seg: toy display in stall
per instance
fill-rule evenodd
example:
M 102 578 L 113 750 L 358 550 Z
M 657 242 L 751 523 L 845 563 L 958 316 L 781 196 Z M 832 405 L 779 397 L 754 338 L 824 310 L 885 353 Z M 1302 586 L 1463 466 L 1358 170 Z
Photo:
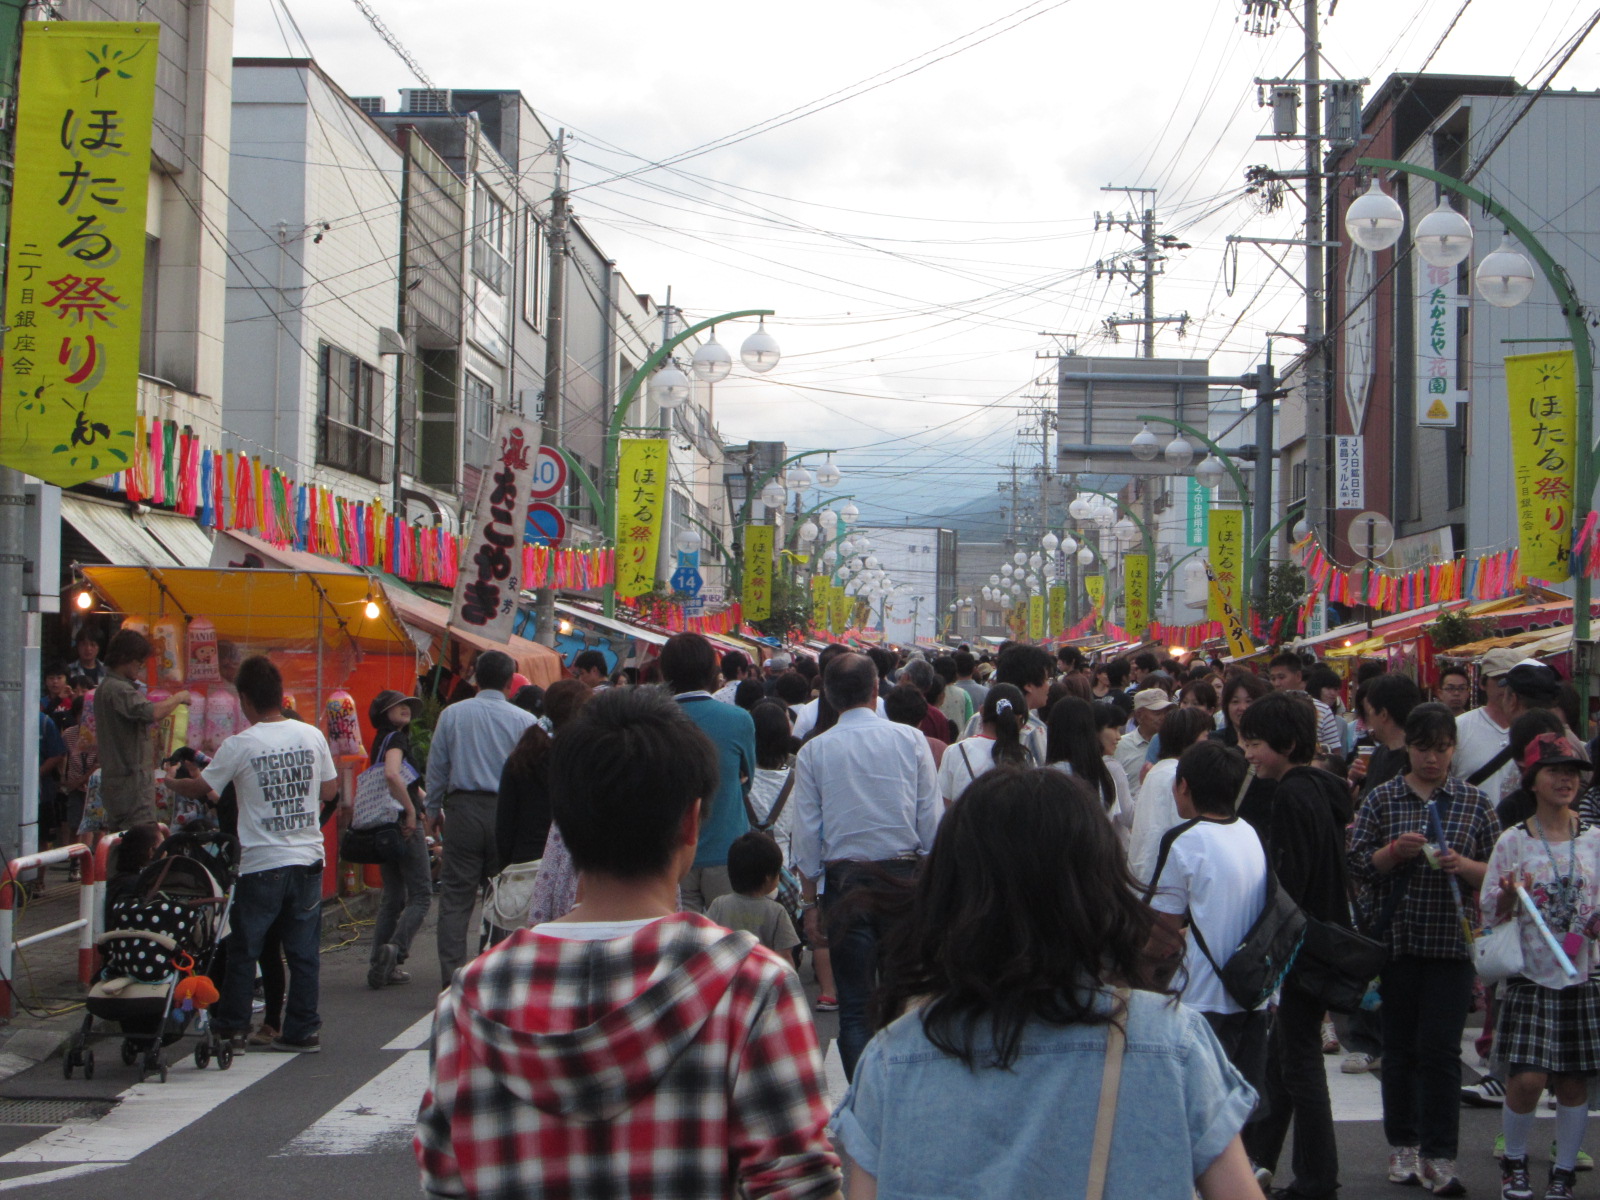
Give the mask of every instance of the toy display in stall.
M 325 707 L 325 733 L 328 739 L 330 750 L 335 758 L 347 756 L 364 758 L 366 753 L 362 743 L 361 733 L 355 700 L 348 691 L 336 690 L 330 694 Z
M 222 678 L 219 666 L 217 637 L 214 622 L 203 616 L 197 616 L 188 623 L 187 638 L 188 676 L 190 682 L 220 682 Z
M 157 679 L 164 684 L 181 686 L 186 680 L 185 634 L 180 621 L 169 614 L 156 620 L 151 628 L 151 639 L 155 654 L 155 671 Z

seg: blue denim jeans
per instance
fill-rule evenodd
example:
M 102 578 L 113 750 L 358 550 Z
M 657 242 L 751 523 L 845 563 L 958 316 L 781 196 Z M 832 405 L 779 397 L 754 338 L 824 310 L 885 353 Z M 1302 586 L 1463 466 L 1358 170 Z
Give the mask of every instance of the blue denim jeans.
M 877 986 L 879 943 L 897 914 L 906 911 L 905 896 L 895 894 L 897 881 L 908 887 L 918 871 L 918 860 L 892 860 L 880 863 L 846 862 L 828 865 L 822 903 L 839 1002 L 839 1050 L 847 1079 L 853 1079 L 856 1063 L 873 1034 L 867 1008 Z
M 262 953 L 268 931 L 276 926 L 290 975 L 282 1037 L 300 1041 L 318 1033 L 321 1023 L 318 1011 L 322 865 L 281 867 L 242 875 L 237 880 L 230 916 L 231 931 L 227 943 L 227 971 L 213 1020 L 219 1032 L 245 1032 L 250 1028 L 251 1008 L 257 962 Z

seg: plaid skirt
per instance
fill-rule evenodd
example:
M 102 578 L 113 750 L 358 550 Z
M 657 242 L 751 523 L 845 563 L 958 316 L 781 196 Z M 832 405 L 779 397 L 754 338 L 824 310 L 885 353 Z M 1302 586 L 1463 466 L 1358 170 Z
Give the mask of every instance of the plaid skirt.
M 1600 982 L 1592 977 L 1578 986 L 1556 990 L 1522 979 L 1513 979 L 1501 984 L 1497 1000 L 1498 1014 L 1495 1044 L 1495 1057 L 1512 1067 L 1527 1066 L 1554 1073 L 1586 1074 L 1600 1071 Z

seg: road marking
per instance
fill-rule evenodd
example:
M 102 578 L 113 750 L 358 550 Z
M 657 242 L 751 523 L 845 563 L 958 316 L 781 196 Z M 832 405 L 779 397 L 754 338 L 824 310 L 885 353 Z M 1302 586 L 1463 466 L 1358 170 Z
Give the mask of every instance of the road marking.
M 413 1049 L 350 1095 L 296 1137 L 276 1156 L 341 1156 L 408 1151 L 411 1146 L 419 1104 L 428 1084 L 428 1051 Z
M 127 1163 L 220 1106 L 297 1056 L 266 1053 L 241 1055 L 227 1072 L 213 1066 L 201 1071 L 186 1060 L 172 1066 L 168 1085 L 152 1081 L 131 1087 L 119 1094 L 119 1104 L 105 1117 L 93 1123 L 58 1127 L 0 1158 L 0 1164 L 39 1163 Z
M 53 1183 L 80 1176 L 113 1169 L 125 1164 L 117 1163 L 84 1163 L 0 1181 L 0 1190 L 8 1190 L 48 1183 Z
M 434 1016 L 432 1010 L 427 1014 L 418 1020 L 381 1048 L 385 1050 L 398 1051 L 409 1051 L 425 1048 L 430 1040 Z
M 837 1039 L 830 1039 L 824 1058 L 824 1074 L 830 1112 L 844 1099 L 849 1087 L 849 1082 L 845 1073 Z

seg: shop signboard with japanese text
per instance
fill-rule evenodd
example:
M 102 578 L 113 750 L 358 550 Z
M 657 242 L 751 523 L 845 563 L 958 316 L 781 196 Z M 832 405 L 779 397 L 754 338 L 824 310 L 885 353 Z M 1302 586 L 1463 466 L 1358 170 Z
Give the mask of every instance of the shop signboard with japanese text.
M 752 524 L 745 527 L 744 551 L 744 590 L 742 601 L 744 618 L 749 621 L 759 621 L 769 619 L 771 615 L 773 577 L 774 525 Z
M 616 538 L 616 589 L 618 597 L 629 598 L 644 595 L 654 589 L 667 477 L 668 453 L 667 439 L 622 439 L 619 461 Z
M 1186 541 L 1189 546 L 1196 547 L 1204 545 L 1206 541 L 1211 498 L 1211 490 L 1198 480 L 1188 476 L 1184 481 L 1187 487 L 1186 516 Z
M 1572 350 L 1509 356 L 1505 360 L 1512 453 L 1514 501 L 1518 516 L 1521 572 L 1532 578 L 1554 583 L 1569 579 L 1576 482 L 1576 372 Z
M 449 627 L 466 630 L 498 643 L 507 643 L 513 631 L 522 584 L 523 557 L 521 547 L 533 476 L 533 462 L 539 451 L 541 428 L 536 420 L 505 409 L 497 415 L 491 442 L 496 458 L 484 465 L 485 475 L 467 539 L 463 540 L 461 564 L 449 620 Z
M 23 29 L 5 307 L 4 390 L 0 410 L 0 462 L 65 488 L 122 470 L 131 463 L 135 438 L 148 192 L 159 26 L 154 23 L 28 22 Z
M 1366 507 L 1364 488 L 1364 443 L 1361 435 L 1341 435 L 1335 435 L 1335 485 L 1336 509 L 1342 511 L 1363 511 Z
M 1466 299 L 1456 294 L 1456 267 L 1433 267 L 1420 261 L 1417 265 L 1416 326 L 1417 366 L 1415 407 L 1417 425 L 1422 426 L 1453 427 L 1457 422 L 1457 405 L 1466 401 L 1468 393 L 1456 387 L 1459 314 L 1465 309 Z
M 1212 591 L 1208 619 L 1220 622 L 1226 618 L 1218 598 L 1220 594 L 1236 611 L 1242 608 L 1243 535 L 1243 514 L 1239 509 L 1213 509 L 1211 513 L 1208 546 L 1208 566 L 1217 588 Z

